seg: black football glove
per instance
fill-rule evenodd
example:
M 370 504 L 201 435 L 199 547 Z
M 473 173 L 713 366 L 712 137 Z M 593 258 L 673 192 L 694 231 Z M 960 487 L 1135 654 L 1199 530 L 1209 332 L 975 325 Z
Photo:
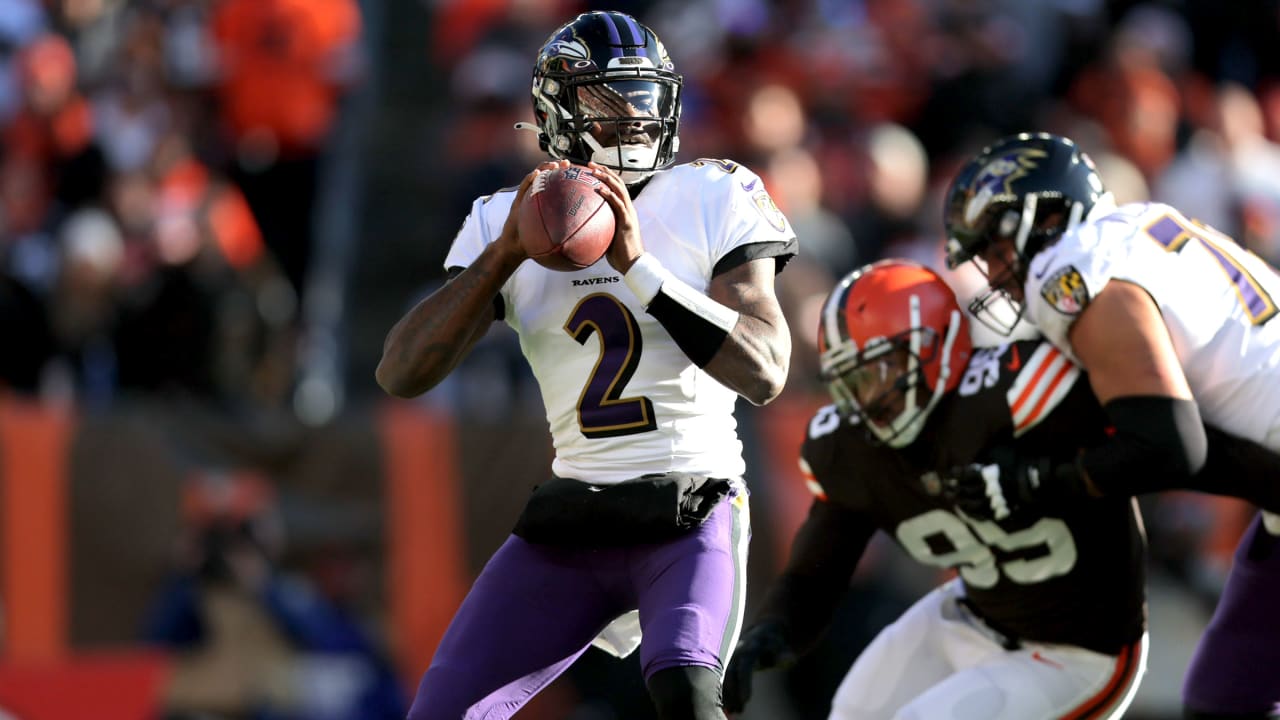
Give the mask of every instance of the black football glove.
M 777 621 L 766 621 L 749 628 L 743 633 L 735 649 L 730 663 L 725 673 L 722 694 L 724 711 L 739 714 L 752 695 L 752 676 L 755 671 L 788 667 L 796 662 L 796 656 L 789 643 L 785 625 Z
M 1078 471 L 1071 465 L 1057 464 L 1047 458 L 1010 458 L 1002 462 L 987 464 L 976 463 L 953 468 L 943 482 L 943 495 L 967 515 L 977 519 L 998 521 L 1009 517 L 1013 512 L 1041 507 L 1087 494 Z

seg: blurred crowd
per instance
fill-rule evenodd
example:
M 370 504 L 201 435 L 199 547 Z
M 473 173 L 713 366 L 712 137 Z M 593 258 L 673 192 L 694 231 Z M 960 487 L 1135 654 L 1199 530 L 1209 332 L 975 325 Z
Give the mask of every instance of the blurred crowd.
M 393 87 L 396 74 L 431 90 L 433 106 L 419 109 L 408 157 L 429 153 L 434 167 L 420 202 L 455 228 L 473 198 L 515 181 L 540 156 L 533 136 L 510 128 L 528 117 L 530 60 L 549 30 L 579 10 L 610 7 L 633 13 L 659 31 L 685 79 L 681 158 L 728 157 L 757 169 L 803 239 L 804 258 L 780 278 L 797 341 L 794 389 L 813 389 L 813 304 L 835 276 L 887 254 L 940 263 L 940 193 L 958 161 L 998 134 L 1034 127 L 1073 136 L 1092 153 L 1120 200 L 1151 198 L 1171 202 L 1272 260 L 1280 258 L 1280 59 L 1270 49 L 1280 37 L 1275 2 L 1248 0 L 1221 10 L 1209 0 L 1146 3 L 1087 0 L 638 1 L 600 3 L 577 0 L 400 0 L 421 7 L 415 47 L 363 38 L 359 0 L 7 0 L 0 4 L 0 304 L 14 340 L 0 358 L 0 383 L 20 391 L 95 408 L 127 392 L 184 392 L 219 403 L 270 406 L 286 402 L 297 381 L 302 312 L 314 263 L 314 221 L 323 165 L 347 91 L 364 80 Z M 403 303 L 444 274 L 439 266 L 410 267 L 419 287 L 386 282 L 356 289 L 360 300 Z M 451 233 L 399 227 L 429 261 L 443 258 Z M 367 154 L 362 161 L 373 168 L 403 163 L 404 157 Z M 361 361 L 379 350 L 363 343 L 339 350 Z M 964 295 L 980 281 L 963 271 L 951 275 Z M 365 79 L 366 54 L 378 57 L 381 76 Z M 367 378 L 350 384 L 358 399 L 375 391 Z M 374 243 L 356 230 L 348 244 Z
M 1073 136 L 1094 158 L 1119 201 L 1160 199 L 1226 232 L 1272 263 L 1280 263 L 1280 4 L 1273 0 L 1135 2 L 1098 0 L 311 0 L 0 0 L 0 315 L 5 333 L 0 388 L 88 411 L 111 409 L 123 396 L 179 397 L 230 413 L 290 409 L 308 333 L 303 308 L 316 291 L 315 221 L 335 134 L 353 90 L 367 83 L 383 88 L 359 160 L 368 201 L 346 242 L 349 262 L 396 272 L 348 270 L 350 327 L 335 349 L 359 374 L 344 380 L 353 400 L 378 398 L 371 374 L 383 335 L 403 308 L 444 277 L 440 262 L 472 199 L 516 182 L 541 157 L 534 136 L 511 127 L 530 118 L 529 81 L 534 55 L 548 32 L 581 10 L 616 9 L 636 15 L 663 38 L 684 80 L 681 159 L 730 158 L 754 168 L 798 232 L 803 253 L 779 278 L 779 292 L 795 338 L 787 397 L 802 404 L 822 401 L 814 348 L 817 305 L 836 277 L 875 258 L 906 255 L 944 271 L 963 297 L 977 293 L 983 278 L 942 268 L 941 195 L 957 163 L 999 135 L 1029 128 Z M 1244 515 L 1235 504 L 1174 495 L 1147 501 L 1155 560 L 1205 604 L 1211 603 Z M 423 401 L 481 421 L 543 412 L 512 333 L 493 332 L 466 364 Z M 887 607 L 923 586 L 869 583 L 855 611 L 866 623 L 892 616 Z M 413 207 L 379 213 L 378 198 L 404 198 L 378 182 L 413 173 Z M 758 461 L 749 480 L 767 497 L 771 480 Z M 746 409 L 744 432 L 765 427 L 756 409 Z M 417 104 L 396 95 L 397 88 L 416 88 Z
M 6 320 L 7 348 L 0 361 L 0 382 L 17 391 L 97 409 L 128 393 L 182 394 L 229 408 L 279 405 L 292 387 L 299 328 L 299 303 L 307 282 L 317 170 L 344 91 L 358 73 L 360 10 L 355 0 L 5 0 L 0 6 L 0 311 Z

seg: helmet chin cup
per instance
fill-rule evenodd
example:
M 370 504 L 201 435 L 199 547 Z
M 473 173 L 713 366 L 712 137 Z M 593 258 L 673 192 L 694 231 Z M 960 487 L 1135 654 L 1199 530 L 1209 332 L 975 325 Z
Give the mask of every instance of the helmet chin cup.
M 633 184 L 651 176 L 655 170 L 657 155 L 656 147 L 645 146 L 601 147 L 590 137 L 587 141 L 594 149 L 591 159 L 596 163 L 618 171 L 625 184 Z

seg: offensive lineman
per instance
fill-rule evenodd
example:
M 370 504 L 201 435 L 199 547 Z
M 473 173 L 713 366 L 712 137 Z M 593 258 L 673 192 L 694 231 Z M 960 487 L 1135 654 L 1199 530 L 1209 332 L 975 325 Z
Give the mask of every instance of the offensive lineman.
M 389 393 L 409 398 L 433 387 L 455 367 L 495 319 L 513 326 L 539 383 L 555 448 L 552 479 L 535 489 L 512 535 L 490 560 L 459 609 L 420 683 L 410 719 L 508 718 L 563 671 L 594 642 L 622 656 L 639 644 L 646 685 L 662 719 L 724 719 L 720 706 L 720 674 L 740 630 L 749 528 L 742 451 L 732 410 L 739 395 L 758 405 L 772 401 L 786 381 L 790 352 L 789 332 L 773 290 L 774 276 L 798 248 L 790 226 L 753 172 L 727 160 L 703 160 L 671 167 L 677 148 L 681 81 L 656 34 L 626 14 L 592 11 L 556 29 L 538 53 L 532 93 L 540 144 L 557 162 L 543 163 L 518 186 L 476 200 L 445 261 L 454 278 L 403 317 L 388 335 L 376 378 Z M 528 260 L 517 233 L 516 211 L 537 172 L 572 162 L 592 168 L 616 217 L 616 234 L 603 262 L 573 273 L 552 271 Z
M 1036 495 L 1125 494 L 1183 485 L 1203 461 L 1205 442 L 1200 419 L 1280 451 L 1280 321 L 1276 321 L 1280 279 L 1271 267 L 1224 235 L 1159 202 L 1115 205 L 1090 159 L 1071 140 L 1044 132 L 1003 137 L 970 160 L 951 183 L 945 211 L 950 265 L 972 260 L 986 273 L 993 297 L 1004 297 L 1062 350 L 1081 362 L 1116 431 L 1108 442 L 1063 465 L 1021 461 L 1001 468 L 999 483 L 1010 497 L 1034 500 Z M 1263 512 L 1243 536 L 1213 619 L 1202 637 L 1182 688 L 1187 718 L 1272 718 L 1280 691 L 1280 517 Z M 1021 468 L 1039 468 L 1034 484 Z

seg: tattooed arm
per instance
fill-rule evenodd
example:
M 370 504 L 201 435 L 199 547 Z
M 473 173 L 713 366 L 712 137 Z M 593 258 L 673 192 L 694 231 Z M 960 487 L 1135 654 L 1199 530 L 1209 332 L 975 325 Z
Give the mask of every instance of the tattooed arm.
M 486 247 L 473 263 L 435 292 L 420 302 L 395 324 L 386 337 L 381 360 L 376 371 L 377 382 L 388 393 L 401 397 L 413 397 L 429 390 L 446 377 L 469 352 L 494 319 L 493 302 L 505 282 L 528 256 L 519 241 L 516 218 L 518 208 L 538 170 L 555 167 L 558 163 L 542 163 L 522 181 L 500 236 Z
M 420 302 L 395 324 L 385 339 L 382 357 L 376 371 L 376 380 L 386 392 L 401 397 L 413 397 L 429 390 L 446 377 L 469 352 L 494 319 L 493 300 L 505 281 L 524 258 L 496 242 L 487 247 L 476 261 L 442 287 Z

